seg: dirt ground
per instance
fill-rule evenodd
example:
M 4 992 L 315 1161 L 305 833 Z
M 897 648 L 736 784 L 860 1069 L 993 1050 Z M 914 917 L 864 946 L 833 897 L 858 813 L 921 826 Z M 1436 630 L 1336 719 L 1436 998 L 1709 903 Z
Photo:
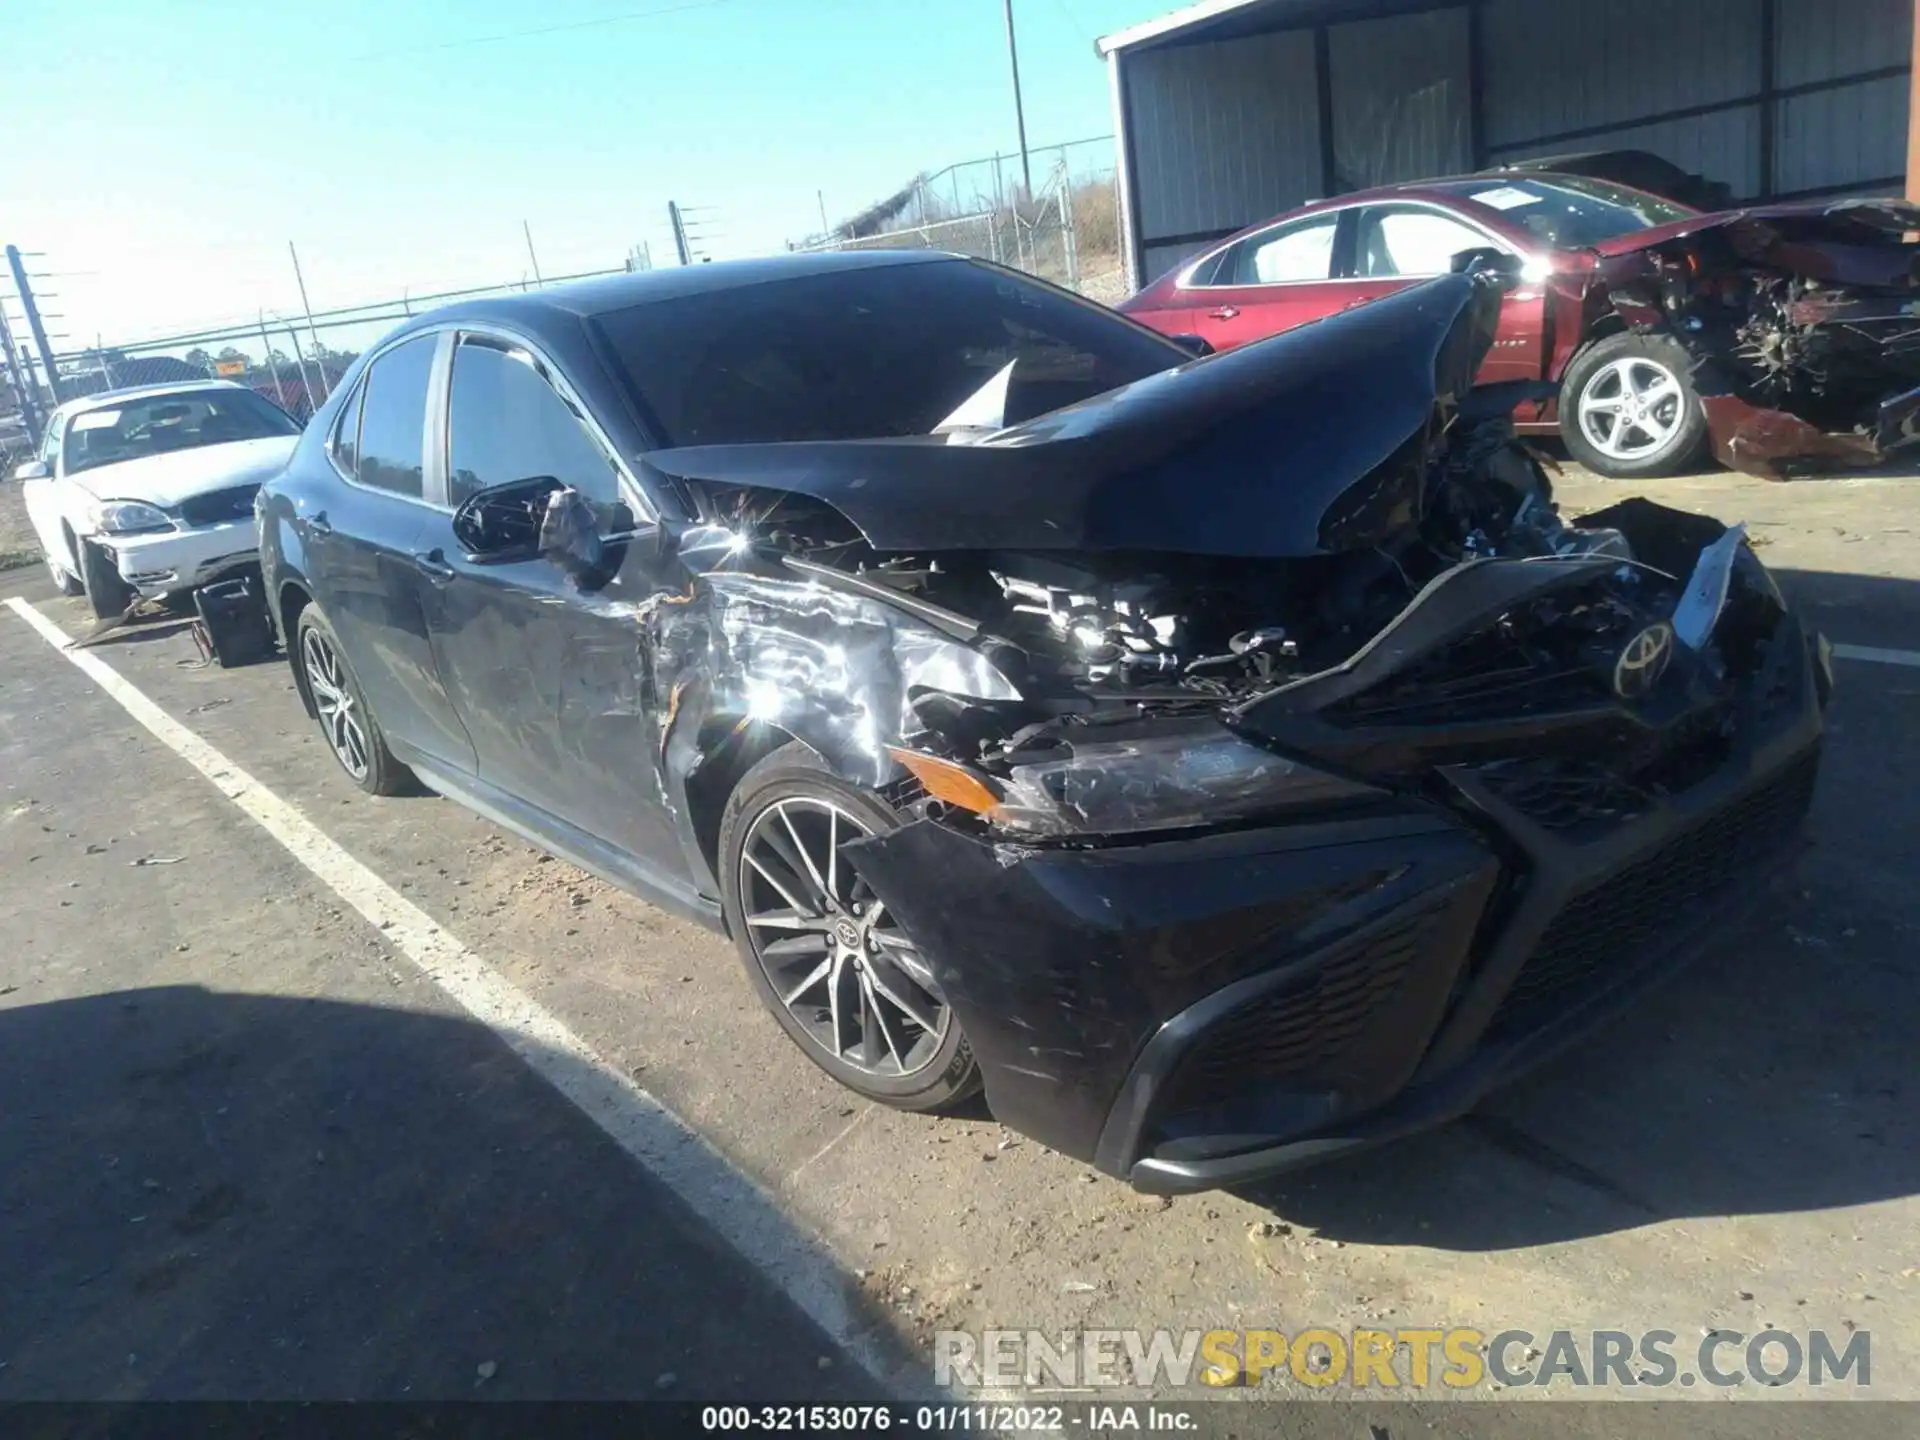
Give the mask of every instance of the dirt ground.
M 39 549 L 26 513 L 19 484 L 0 475 L 0 572 L 40 564 Z
M 610 1071 L 636 1077 L 775 1201 L 798 1232 L 821 1238 L 864 1314 L 911 1347 L 941 1328 L 1418 1326 L 1675 1332 L 1684 1346 L 1709 1329 L 1871 1332 L 1873 1396 L 1920 1399 L 1920 1137 L 1912 1038 L 1920 1029 L 1920 673 L 1909 665 L 1842 658 L 1809 854 L 1786 901 L 1607 1029 L 1454 1126 L 1244 1193 L 1152 1200 L 991 1123 L 903 1115 L 858 1102 L 808 1065 L 760 1009 L 726 943 L 556 862 L 443 800 L 363 798 L 334 769 L 277 663 L 234 672 L 194 668 L 186 635 L 165 629 L 95 652 L 160 707 L 307 817 L 581 1037 Z M 194 1176 L 108 1168 L 104 1139 L 59 1222 L 22 1230 L 5 1157 L 36 1154 L 22 1136 L 97 1102 L 116 1136 L 146 1079 L 121 1092 L 91 1070 L 125 1040 L 105 1024 L 38 1051 L 36 1099 L 0 1117 L 0 1268 L 15 1293 L 0 1335 L 0 1395 L 158 1393 L 469 1394 L 489 1323 L 513 1338 L 492 1388 L 519 1395 L 644 1391 L 653 1360 L 622 1377 L 593 1347 L 561 1354 L 628 1302 L 595 1251 L 649 1214 L 583 1133 L 551 1152 L 536 1135 L 565 1122 L 518 1095 L 515 1065 L 453 1045 L 384 1071 L 385 1042 L 343 1040 L 335 1076 L 283 1070 L 247 1144 L 227 1153 L 221 1131 L 173 1136 Z M 0 934 L 0 1033 L 83 1003 L 106 1013 L 149 987 L 198 987 L 223 1026 L 249 1026 L 271 1000 L 415 1015 L 447 1008 L 391 947 L 10 613 L 0 609 Z M 286 1147 L 336 1152 L 326 1126 L 346 1126 L 360 1190 L 328 1191 L 337 1215 L 394 1202 L 390 1223 L 418 1240 L 387 1257 L 421 1296 L 420 1316 L 467 1315 L 460 1345 L 427 1346 L 416 1366 L 360 1364 L 359 1338 L 390 1299 L 370 1270 L 304 1310 L 261 1299 L 268 1324 L 245 1370 L 189 1369 L 196 1386 L 173 1385 L 120 1357 L 167 1344 L 150 1300 L 185 1246 L 194 1264 L 294 1265 L 313 1294 L 365 1226 L 176 1229 L 215 1184 L 284 1197 Z M 1630 486 L 1570 473 L 1560 483 L 1569 514 L 1635 493 L 1745 521 L 1790 596 L 1840 645 L 1912 652 L 1920 641 L 1920 480 L 1854 479 L 1772 485 L 1724 473 Z M 181 1050 L 112 1063 L 111 1077 L 169 1065 L 225 1065 L 235 1094 L 267 1054 L 190 1038 L 211 1019 L 177 1018 Z M 167 1247 L 136 1249 L 145 1174 L 182 1207 Z M 87 625 L 36 568 L 0 580 L 74 633 Z M 633 1254 L 614 1277 L 637 1292 L 674 1294 L 656 1259 Z M 542 1212 L 540 1269 L 506 1264 L 526 1222 Z M 552 1334 L 507 1322 L 509 1303 L 560 1307 Z M 178 1269 L 204 1324 L 222 1292 Z M 440 1201 L 421 1186 L 421 1147 L 448 1178 Z M 595 1243 L 568 1249 L 548 1232 L 577 1224 Z M 73 1298 L 91 1266 L 99 1303 Z M 1539 1433 L 1589 1433 L 1543 1416 Z

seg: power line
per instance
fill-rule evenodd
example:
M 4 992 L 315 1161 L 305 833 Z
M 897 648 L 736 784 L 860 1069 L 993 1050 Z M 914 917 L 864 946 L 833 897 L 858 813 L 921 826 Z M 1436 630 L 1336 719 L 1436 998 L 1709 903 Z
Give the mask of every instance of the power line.
M 656 9 L 630 12 L 592 19 L 422 45 L 393 48 L 361 55 L 355 60 L 368 60 L 400 55 L 434 52 L 483 44 L 569 32 L 673 15 L 732 3 L 732 0 L 690 0 L 686 3 Z

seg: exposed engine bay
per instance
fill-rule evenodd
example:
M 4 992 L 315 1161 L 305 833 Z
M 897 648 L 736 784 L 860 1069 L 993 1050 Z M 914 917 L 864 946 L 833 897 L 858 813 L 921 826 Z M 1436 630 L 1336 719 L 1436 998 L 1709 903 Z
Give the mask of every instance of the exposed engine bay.
M 762 546 L 963 616 L 982 631 L 977 643 L 1024 692 L 1041 701 L 1095 700 L 1150 706 L 1183 701 L 1244 699 L 1291 679 L 1339 664 L 1374 637 L 1441 572 L 1474 559 L 1612 559 L 1620 562 L 1605 595 L 1582 605 L 1578 626 L 1598 646 L 1636 632 L 1673 605 L 1677 581 L 1635 561 L 1632 545 L 1618 529 L 1570 525 L 1560 517 L 1542 461 L 1513 439 L 1502 417 L 1465 430 L 1430 466 L 1421 523 L 1375 547 L 1340 555 L 1273 560 L 1130 551 L 1082 553 L 1008 549 L 896 555 L 875 550 L 845 518 L 826 504 L 747 490 L 720 497 L 723 523 Z
M 1500 280 L 1484 275 L 1447 277 L 1366 307 L 1342 325 L 1315 326 L 1174 369 L 1015 426 L 875 442 L 717 447 L 664 454 L 660 472 L 700 517 L 702 539 L 681 549 L 730 609 L 721 623 L 750 713 L 810 724 L 883 787 L 906 775 L 935 812 L 1023 836 L 1073 838 L 1226 823 L 1288 807 L 1426 791 L 1441 768 L 1548 764 L 1550 785 L 1576 775 L 1590 793 L 1616 796 L 1675 783 L 1723 751 L 1740 695 L 1770 662 L 1785 607 L 1740 529 L 1637 499 L 1571 521 L 1559 512 L 1546 465 L 1515 437 L 1511 418 L 1528 385 L 1471 386 L 1499 310 Z M 1366 389 L 1365 425 L 1330 400 Z
M 1871 464 L 1920 435 L 1920 210 L 1900 202 L 1852 201 L 1834 205 L 1766 208 L 1718 217 L 1659 244 L 1606 258 L 1598 264 L 1608 301 L 1633 329 L 1670 333 L 1686 348 L 1721 461 L 1771 479 L 1820 462 Z

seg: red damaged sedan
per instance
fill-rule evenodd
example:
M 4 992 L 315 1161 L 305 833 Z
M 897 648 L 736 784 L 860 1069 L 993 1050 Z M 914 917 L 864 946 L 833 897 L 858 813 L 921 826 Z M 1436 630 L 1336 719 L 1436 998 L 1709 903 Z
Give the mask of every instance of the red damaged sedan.
M 1223 351 L 1368 302 L 1448 269 L 1459 252 L 1492 248 L 1517 260 L 1521 281 L 1506 297 L 1497 337 L 1478 375 L 1480 384 L 1533 380 L 1542 394 L 1515 413 L 1521 432 L 1559 432 L 1576 460 L 1604 475 L 1626 478 L 1677 474 L 1711 450 L 1725 465 L 1773 478 L 1816 466 L 1875 464 L 1920 434 L 1920 209 L 1891 199 L 1764 205 L 1706 215 L 1644 192 L 1578 175 L 1509 173 L 1385 187 L 1322 201 L 1242 232 L 1164 276 L 1121 305 L 1123 312 L 1170 335 L 1197 335 Z

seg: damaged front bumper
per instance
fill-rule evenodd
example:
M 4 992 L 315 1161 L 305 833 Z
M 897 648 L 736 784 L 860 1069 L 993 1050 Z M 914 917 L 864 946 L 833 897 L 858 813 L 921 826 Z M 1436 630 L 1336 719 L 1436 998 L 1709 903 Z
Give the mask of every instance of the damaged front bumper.
M 97 537 L 97 543 L 107 550 L 123 580 L 146 599 L 202 586 L 244 566 L 259 562 L 258 538 L 253 520 L 248 518 L 188 529 L 156 533 Z
M 1443 1122 L 1580 1035 L 1726 931 L 1792 858 L 1817 773 L 1826 654 L 1785 614 L 1737 707 L 1737 728 L 1713 764 L 1622 815 L 1617 806 L 1499 766 L 1444 766 L 1444 793 L 1291 823 L 1130 844 L 1020 847 L 924 819 L 854 848 L 856 864 L 918 942 L 973 1045 L 998 1119 L 1144 1190 L 1177 1194 L 1249 1181 Z
M 1596 269 L 1613 310 L 1635 331 L 1668 333 L 1686 350 L 1693 364 L 1693 381 L 1716 457 L 1730 467 L 1771 480 L 1820 469 L 1872 467 L 1888 461 L 1920 437 L 1920 209 L 1895 201 L 1849 200 L 1831 203 L 1756 207 L 1658 228 L 1603 244 Z
M 1786 410 L 1759 407 L 1734 394 L 1702 395 L 1701 404 L 1715 457 L 1726 467 L 1764 479 L 1779 480 L 1816 469 L 1873 468 L 1889 462 L 1920 440 L 1920 387 L 1882 401 L 1872 428 L 1832 433 Z

